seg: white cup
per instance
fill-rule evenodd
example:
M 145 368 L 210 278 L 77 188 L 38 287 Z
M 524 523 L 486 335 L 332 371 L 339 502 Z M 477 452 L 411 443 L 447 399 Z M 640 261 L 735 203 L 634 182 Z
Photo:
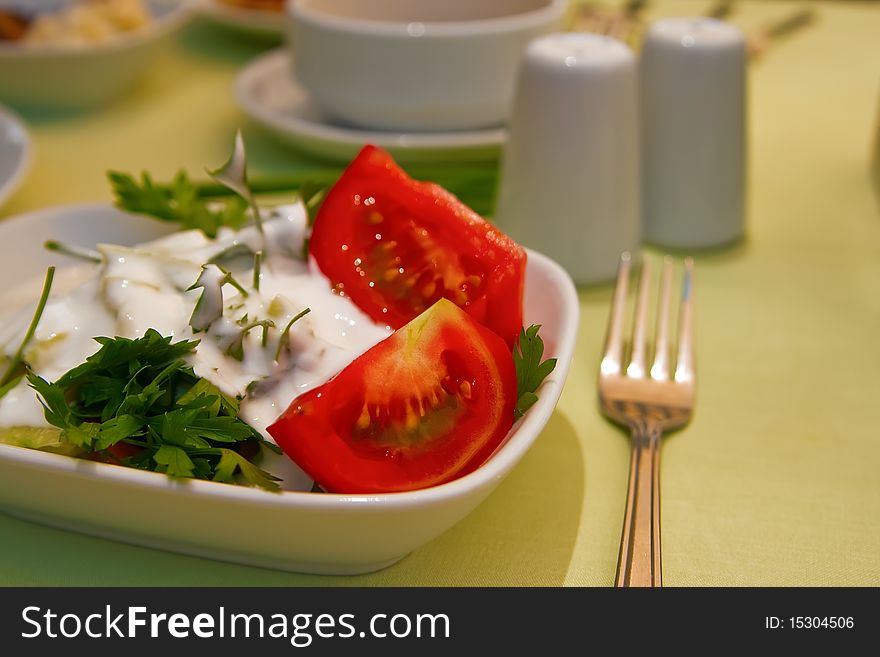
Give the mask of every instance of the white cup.
M 340 122 L 369 128 L 423 131 L 474 129 L 502 124 L 508 115 L 519 59 L 530 39 L 560 28 L 566 8 L 567 0 L 322 0 L 294 0 L 288 4 L 289 21 L 294 74 L 326 115 Z
M 711 247 L 731 242 L 742 236 L 744 225 L 746 143 L 745 82 L 746 72 L 746 43 L 742 32 L 732 25 L 710 18 L 678 18 L 661 20 L 652 25 L 645 38 L 641 58 L 641 90 L 644 144 L 643 197 L 645 239 L 662 245 L 681 248 Z
M 610 37 L 581 33 L 542 36 L 530 44 L 522 61 L 509 128 L 510 136 L 504 150 L 496 217 L 499 226 L 520 242 L 557 260 L 579 285 L 609 281 L 615 276 L 621 252 L 638 249 L 640 236 L 639 197 L 639 134 L 636 61 L 628 46 Z

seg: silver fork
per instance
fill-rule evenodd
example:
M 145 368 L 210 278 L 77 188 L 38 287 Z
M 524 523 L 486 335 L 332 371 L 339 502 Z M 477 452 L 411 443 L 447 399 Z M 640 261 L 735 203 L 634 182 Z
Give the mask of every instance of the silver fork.
M 659 451 L 662 434 L 687 424 L 692 414 L 695 384 L 693 334 L 693 260 L 685 258 L 679 318 L 675 369 L 671 370 L 672 355 L 670 349 L 670 308 L 673 262 L 669 255 L 664 260 L 661 276 L 653 360 L 649 370 L 647 331 L 651 268 L 649 260 L 643 259 L 636 303 L 629 361 L 625 361 L 624 321 L 631 256 L 625 252 L 621 257 L 599 376 L 599 401 L 603 413 L 612 420 L 629 428 L 632 435 L 632 450 L 627 500 L 616 578 L 616 587 L 638 586 L 657 587 L 662 585 L 659 482 Z

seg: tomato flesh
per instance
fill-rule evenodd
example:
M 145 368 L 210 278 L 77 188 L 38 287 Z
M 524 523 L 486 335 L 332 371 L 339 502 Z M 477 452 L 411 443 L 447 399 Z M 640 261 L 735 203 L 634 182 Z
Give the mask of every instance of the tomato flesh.
M 478 323 L 451 302 L 443 298 L 417 318 L 363 354 L 330 381 L 296 398 L 268 431 L 284 451 L 326 491 L 340 493 L 372 493 L 406 491 L 444 483 L 476 469 L 493 453 L 511 428 L 516 395 L 516 381 L 511 354 L 501 338 Z
M 330 279 L 337 293 L 345 295 L 375 320 L 398 329 L 444 297 L 497 333 L 512 347 L 522 325 L 522 305 L 526 256 L 523 249 L 437 184 L 414 181 L 405 174 L 384 150 L 366 145 L 328 193 L 316 217 L 309 247 L 321 271 Z

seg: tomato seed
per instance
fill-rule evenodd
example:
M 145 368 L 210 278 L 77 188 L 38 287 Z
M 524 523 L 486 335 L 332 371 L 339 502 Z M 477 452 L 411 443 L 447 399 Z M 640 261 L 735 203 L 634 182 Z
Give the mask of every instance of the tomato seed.
M 366 406 L 364 406 L 360 415 L 357 421 L 357 429 L 365 430 L 370 424 L 370 415 L 368 410 Z
M 407 406 L 406 413 L 406 417 L 405 426 L 407 431 L 412 431 L 418 426 L 419 420 L 418 416 L 414 413 L 411 407 Z

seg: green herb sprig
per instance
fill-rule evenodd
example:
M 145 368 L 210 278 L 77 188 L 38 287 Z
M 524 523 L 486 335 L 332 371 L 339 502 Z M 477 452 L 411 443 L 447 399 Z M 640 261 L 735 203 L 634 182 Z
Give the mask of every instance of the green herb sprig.
M 215 238 L 220 227 L 227 226 L 234 229 L 240 228 L 246 223 L 248 202 L 237 196 L 228 197 L 220 208 L 215 209 L 200 197 L 198 187 L 190 181 L 187 173 L 181 169 L 170 184 L 161 186 L 154 183 L 150 174 L 143 172 L 139 182 L 132 175 L 116 171 L 108 171 L 108 176 L 116 201 L 116 207 L 137 214 L 146 214 L 161 220 L 180 224 L 182 229 L 198 229 L 211 238 Z
M 248 332 L 255 328 L 262 328 L 261 345 L 264 349 L 268 342 L 268 333 L 269 329 L 275 328 L 275 322 L 270 319 L 255 320 L 249 322 L 246 314 L 240 323 L 242 327 L 237 333 L 235 337 L 225 350 L 226 354 L 239 361 L 243 361 L 244 357 L 244 339 Z
M 306 315 L 311 312 L 311 308 L 306 308 L 294 316 L 286 325 L 282 331 L 280 336 L 274 357 L 274 361 L 278 362 L 283 351 L 287 348 L 289 348 L 289 334 L 292 327 L 296 322 Z
M 322 186 L 314 182 L 310 182 L 302 185 L 297 192 L 297 197 L 303 204 L 306 210 L 306 233 L 303 241 L 301 257 L 304 261 L 308 259 L 310 241 L 312 229 L 319 210 L 328 190 L 328 186 Z
M 517 401 L 514 412 L 514 418 L 519 419 L 538 399 L 536 392 L 538 388 L 544 380 L 555 368 L 558 359 L 553 358 L 542 361 L 544 350 L 544 343 L 539 335 L 540 325 L 531 325 L 528 329 L 522 328 L 517 343 L 514 347 L 513 355 L 517 384 Z
M 206 173 L 216 182 L 224 186 L 235 193 L 247 203 L 251 209 L 258 232 L 265 238 L 260 208 L 255 199 L 248 182 L 247 171 L 247 158 L 243 139 L 240 130 L 237 130 L 234 140 L 233 150 L 226 163 L 216 169 L 207 169 Z
M 184 359 L 194 351 L 198 341 L 174 342 L 149 328 L 141 339 L 95 337 L 101 346 L 99 351 L 52 383 L 32 373 L 27 374 L 28 383 L 39 395 L 47 422 L 60 429 L 62 441 L 91 453 L 102 453 L 121 442 L 141 449 L 132 456 L 122 459 L 123 464 L 176 477 L 232 482 L 235 474 L 240 473 L 248 484 L 274 491 L 279 490 L 277 479 L 249 461 L 244 454 L 258 452 L 261 445 L 280 453 L 277 447 L 265 441 L 258 432 L 238 417 L 239 402 L 206 380 L 196 376 Z
M 25 367 L 24 354 L 27 347 L 33 338 L 49 297 L 54 278 L 55 266 L 49 266 L 47 270 L 42 289 L 34 314 L 20 345 L 10 360 L 0 380 L 0 400 L 4 397 L 7 393 L 19 384 L 25 373 Z

